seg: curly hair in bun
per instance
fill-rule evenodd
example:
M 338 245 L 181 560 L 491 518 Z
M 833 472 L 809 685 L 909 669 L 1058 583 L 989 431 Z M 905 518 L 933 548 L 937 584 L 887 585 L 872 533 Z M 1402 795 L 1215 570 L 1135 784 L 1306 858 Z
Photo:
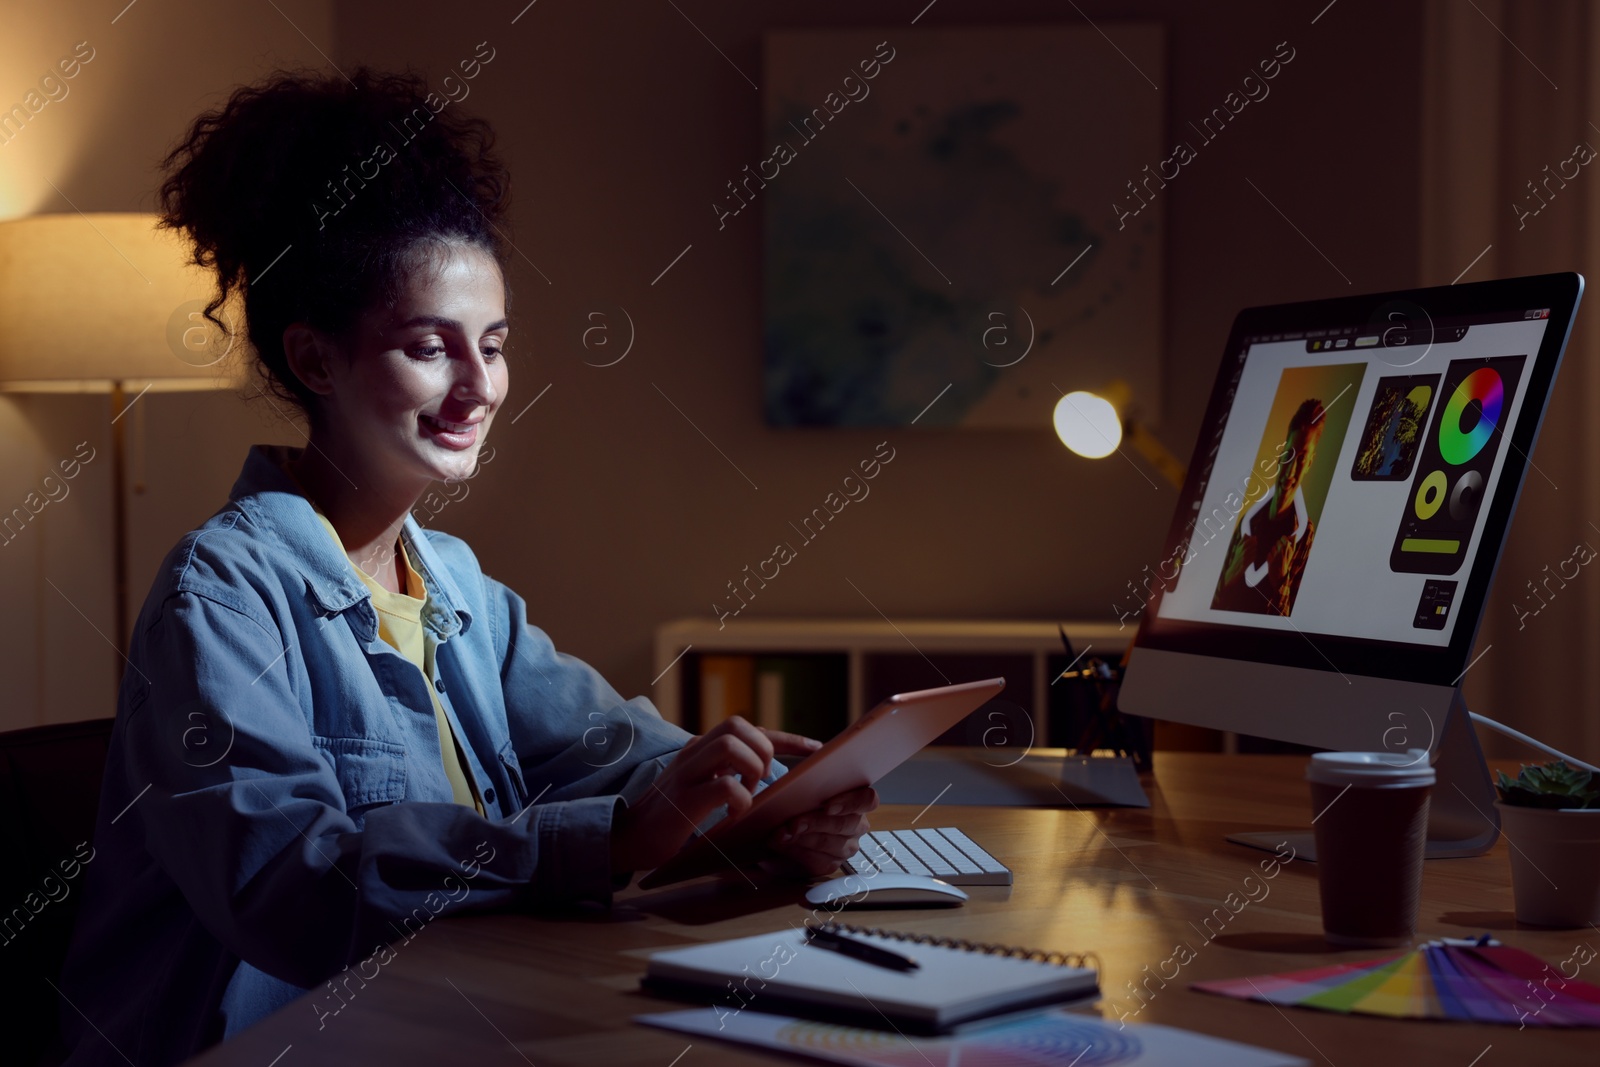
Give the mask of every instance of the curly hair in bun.
M 166 177 L 159 191 L 161 226 L 185 231 L 194 243 L 192 262 L 216 273 L 219 293 L 206 307 L 206 317 L 227 332 L 216 312 L 236 291 L 243 297 L 247 333 L 268 389 L 314 419 L 316 397 L 288 366 L 281 340 L 286 326 L 302 321 L 337 338 L 344 337 L 367 308 L 395 305 L 407 274 L 425 264 L 442 245 L 463 243 L 480 248 L 505 269 L 502 230 L 509 207 L 509 175 L 494 150 L 494 133 L 485 121 L 456 113 L 417 73 L 385 74 L 361 67 L 350 77 L 278 70 L 256 85 L 237 88 L 222 108 L 202 114 L 161 164 Z

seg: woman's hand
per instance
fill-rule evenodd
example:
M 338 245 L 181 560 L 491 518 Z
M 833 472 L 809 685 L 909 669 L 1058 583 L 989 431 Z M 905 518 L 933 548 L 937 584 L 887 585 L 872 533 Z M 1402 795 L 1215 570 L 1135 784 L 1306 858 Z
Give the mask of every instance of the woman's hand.
M 836 796 L 812 811 L 798 816 L 779 827 L 767 842 L 774 851 L 799 865 L 809 876 L 823 876 L 837 870 L 843 861 L 854 855 L 859 849 L 859 837 L 870 829 L 866 814 L 878 806 L 878 797 L 873 787 L 865 786 Z
M 739 717 L 732 717 L 685 743 L 642 799 L 620 812 L 611 833 L 611 866 L 614 873 L 623 874 L 656 867 L 678 851 L 705 818 L 726 804 L 730 819 L 748 810 L 754 793 L 775 755 L 807 755 L 821 747 L 821 742 L 798 735 L 760 728 Z

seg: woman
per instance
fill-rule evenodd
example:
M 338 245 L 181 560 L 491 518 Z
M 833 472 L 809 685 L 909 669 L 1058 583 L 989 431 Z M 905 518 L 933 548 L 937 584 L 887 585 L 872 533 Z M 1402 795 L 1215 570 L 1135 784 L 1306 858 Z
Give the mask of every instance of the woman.
M 419 78 L 358 71 L 352 80 L 280 73 L 200 118 L 166 160 L 162 222 L 191 236 L 197 263 L 217 271 L 221 302 L 237 290 L 267 390 L 305 416 L 306 447 L 253 446 L 225 507 L 181 541 L 164 562 L 132 633 L 79 925 L 62 983 L 72 1063 L 171 1063 L 230 1035 L 350 966 L 372 967 L 439 914 L 608 902 L 636 871 L 658 865 L 724 808 L 737 814 L 780 767 L 773 756 L 811 752 L 818 742 L 729 720 L 698 739 L 662 721 L 645 698 L 624 701 L 590 666 L 555 651 L 516 593 L 484 574 L 463 540 L 419 527 L 409 512 L 432 482 L 469 478 L 508 388 L 502 237 L 507 181 L 486 124 L 450 114 Z M 876 796 L 863 788 L 784 826 L 770 841 L 774 857 L 818 876 L 854 852 Z

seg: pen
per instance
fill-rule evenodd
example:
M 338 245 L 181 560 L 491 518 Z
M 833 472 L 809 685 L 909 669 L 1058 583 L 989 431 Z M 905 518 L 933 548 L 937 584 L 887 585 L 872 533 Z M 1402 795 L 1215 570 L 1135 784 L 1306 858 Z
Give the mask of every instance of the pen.
M 808 942 L 873 965 L 897 971 L 906 972 L 919 969 L 920 965 L 912 958 L 849 937 L 824 927 L 806 926 Z

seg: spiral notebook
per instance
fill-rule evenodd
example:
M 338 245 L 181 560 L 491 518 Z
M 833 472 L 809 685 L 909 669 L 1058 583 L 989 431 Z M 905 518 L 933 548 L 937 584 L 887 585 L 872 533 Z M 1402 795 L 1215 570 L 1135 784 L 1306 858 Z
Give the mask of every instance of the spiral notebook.
M 1099 990 L 1094 956 L 1050 952 L 832 923 L 826 928 L 914 959 L 919 968 L 902 973 L 812 944 L 801 928 L 655 953 L 650 958 L 642 985 L 649 992 L 767 1012 L 781 1012 L 878 1028 L 890 1025 L 917 1033 L 941 1033 L 971 1019 L 1092 996 Z

